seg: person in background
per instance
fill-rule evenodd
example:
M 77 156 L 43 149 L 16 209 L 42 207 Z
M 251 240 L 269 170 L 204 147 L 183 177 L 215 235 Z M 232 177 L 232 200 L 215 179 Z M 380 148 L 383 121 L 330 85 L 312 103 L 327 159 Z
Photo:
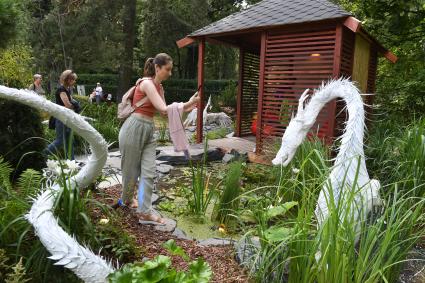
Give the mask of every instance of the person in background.
M 98 82 L 95 89 L 96 95 L 96 103 L 99 104 L 100 104 L 102 97 L 103 94 L 103 90 L 99 82 Z
M 71 139 L 71 129 L 65 126 L 60 120 L 56 119 L 55 124 L 56 138 L 51 144 L 50 143 L 45 151 L 45 155 L 52 154 L 57 154 L 63 147 L 65 154 L 65 158 L 72 160 L 74 160 L 74 147 L 73 142 Z M 60 77 L 60 87 L 56 90 L 55 95 L 56 104 L 76 111 L 70 91 L 70 90 L 76 82 L 77 76 L 72 70 L 65 70 Z
M 42 86 L 41 84 L 42 82 L 42 75 L 38 74 L 35 74 L 33 77 L 33 82 L 28 88 L 28 89 L 33 91 L 37 93 L 38 95 L 45 96 L 45 91 Z

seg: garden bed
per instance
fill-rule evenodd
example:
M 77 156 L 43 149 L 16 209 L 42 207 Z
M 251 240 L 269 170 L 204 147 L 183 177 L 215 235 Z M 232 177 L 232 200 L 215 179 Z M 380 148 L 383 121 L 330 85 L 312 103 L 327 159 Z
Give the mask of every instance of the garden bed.
M 209 264 L 213 272 L 213 278 L 212 282 L 248 282 L 248 278 L 245 271 L 239 266 L 234 257 L 234 250 L 232 246 L 213 246 L 211 247 L 199 246 L 195 240 L 184 240 L 180 239 L 168 232 L 157 231 L 151 225 L 140 225 L 134 212 L 126 213 L 119 209 L 118 216 L 121 221 L 121 228 L 125 230 L 130 234 L 135 236 L 137 244 L 143 249 L 143 254 L 139 261 L 141 261 L 146 256 L 152 258 L 158 255 L 164 255 L 168 253 L 161 245 L 169 239 L 175 239 L 176 243 L 184 249 L 191 259 L 195 259 L 202 256 Z M 108 205 L 112 205 L 115 200 L 119 198 L 120 190 L 120 184 L 106 189 L 101 193 L 94 194 L 94 197 L 99 201 Z M 186 269 L 188 264 L 179 257 L 172 256 L 173 265 L 178 269 Z M 103 216 L 99 214 L 95 216 L 95 220 L 100 220 Z M 105 198 L 106 194 L 110 198 Z

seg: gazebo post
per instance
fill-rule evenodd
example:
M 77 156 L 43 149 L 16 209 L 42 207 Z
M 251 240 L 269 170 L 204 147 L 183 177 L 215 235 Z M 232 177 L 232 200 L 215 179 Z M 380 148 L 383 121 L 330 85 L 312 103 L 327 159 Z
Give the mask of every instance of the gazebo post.
M 242 111 L 242 107 L 243 83 L 244 77 L 243 79 L 244 59 L 244 51 L 241 47 L 239 50 L 239 76 L 238 85 L 237 100 L 236 115 L 235 136 L 237 137 L 241 137 L 241 126 L 242 118 L 241 120 Z
M 205 47 L 205 38 L 203 38 L 199 41 L 198 52 L 198 76 L 197 74 L 199 92 L 198 95 L 200 99 L 200 100 L 197 107 L 198 108 L 197 115 L 197 121 L 196 142 L 198 143 L 202 143 L 203 139 L 203 120 L 204 98 L 204 69 Z
M 257 120 L 256 143 L 256 149 L 255 153 L 257 154 L 261 153 L 262 149 L 262 140 L 261 136 L 262 128 L 262 117 L 263 101 L 264 87 L 265 65 L 266 42 L 266 35 L 267 37 L 266 31 L 263 31 L 261 35 L 261 39 L 260 62 L 259 78 L 258 101 Z

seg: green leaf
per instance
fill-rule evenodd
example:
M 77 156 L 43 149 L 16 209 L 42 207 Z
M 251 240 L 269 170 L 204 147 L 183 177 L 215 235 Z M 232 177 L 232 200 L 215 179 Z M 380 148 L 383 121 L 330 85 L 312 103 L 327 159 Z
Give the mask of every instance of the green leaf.
M 271 242 L 278 242 L 283 241 L 287 239 L 292 235 L 294 229 L 290 228 L 273 226 L 266 230 L 264 234 L 266 239 Z
M 212 274 L 211 268 L 210 267 L 207 262 L 200 258 L 193 262 L 189 265 L 189 275 L 188 273 L 189 281 L 187 282 L 200 283 L 206 283 L 210 281 Z
M 181 247 L 177 246 L 176 242 L 172 239 L 169 240 L 163 244 L 163 247 L 170 253 L 175 256 L 181 256 L 184 260 L 188 261 L 189 259 L 188 255 L 185 252 Z
M 273 207 L 268 209 L 266 214 L 267 220 L 268 220 L 279 215 L 281 215 L 285 214 L 288 210 L 297 205 L 298 205 L 298 202 L 294 201 L 290 202 L 287 202 L 281 205 Z

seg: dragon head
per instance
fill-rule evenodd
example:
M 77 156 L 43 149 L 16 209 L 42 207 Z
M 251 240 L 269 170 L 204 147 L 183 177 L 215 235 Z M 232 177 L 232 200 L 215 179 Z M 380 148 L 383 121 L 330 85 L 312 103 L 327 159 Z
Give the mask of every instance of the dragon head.
M 286 167 L 295 155 L 297 149 L 303 141 L 310 127 L 306 127 L 305 116 L 304 117 L 305 112 L 304 101 L 308 98 L 308 94 L 309 89 L 306 89 L 299 99 L 299 101 L 297 113 L 294 118 L 293 112 L 292 117 L 283 135 L 282 140 L 281 146 L 276 156 L 272 161 L 273 165 L 277 165 L 281 164 Z

